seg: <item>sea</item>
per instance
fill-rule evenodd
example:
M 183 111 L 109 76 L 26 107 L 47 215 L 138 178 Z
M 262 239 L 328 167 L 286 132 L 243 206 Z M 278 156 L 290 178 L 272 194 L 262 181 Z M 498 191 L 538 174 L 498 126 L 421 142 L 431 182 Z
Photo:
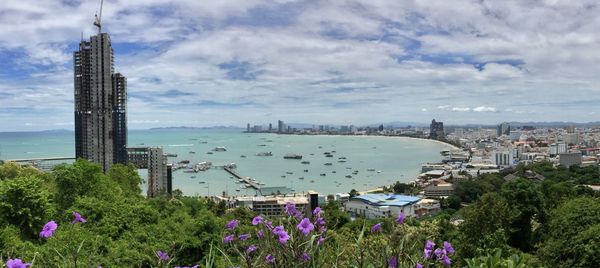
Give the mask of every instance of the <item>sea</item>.
M 215 167 L 236 163 L 236 172 L 245 177 L 250 177 L 263 184 L 264 191 L 301 193 L 311 190 L 324 194 L 347 193 L 352 189 L 364 191 L 392 184 L 397 181 L 406 182 L 414 180 L 421 170 L 421 165 L 430 162 L 438 162 L 441 158 L 440 151 L 450 149 L 450 145 L 428 140 L 403 137 L 303 135 L 282 135 L 266 133 L 244 133 L 242 129 L 155 129 L 151 130 L 129 130 L 128 146 L 158 146 L 163 148 L 165 153 L 178 155 L 167 159 L 173 164 L 187 159 L 193 164 L 205 161 L 213 162 L 214 168 L 196 173 L 186 173 L 181 169 L 173 172 L 173 189 L 180 189 L 186 196 L 205 196 L 226 194 L 230 196 L 253 195 L 257 194 L 253 188 L 245 188 L 234 178 L 224 170 Z M 51 131 L 47 132 L 8 132 L 0 133 L 0 159 L 24 159 L 74 156 L 74 133 L 70 131 Z M 302 154 L 302 160 L 282 158 L 287 154 Z M 140 175 L 145 182 L 147 170 L 139 170 Z M 212 150 L 217 147 L 225 147 L 227 151 L 219 152 Z M 273 156 L 258 156 L 257 154 L 270 152 Z M 327 158 L 326 152 L 333 156 Z M 146 191 L 144 183 L 141 188 Z

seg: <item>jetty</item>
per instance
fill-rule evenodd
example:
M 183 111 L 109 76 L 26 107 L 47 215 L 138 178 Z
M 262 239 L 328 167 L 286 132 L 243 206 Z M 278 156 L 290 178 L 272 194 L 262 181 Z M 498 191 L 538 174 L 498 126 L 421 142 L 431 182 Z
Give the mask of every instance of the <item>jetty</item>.
M 230 174 L 236 178 L 249 185 L 253 188 L 259 190 L 260 188 L 260 187 L 257 183 L 250 180 L 246 177 L 242 176 L 234 170 L 229 167 L 225 166 L 224 165 L 223 169 Z

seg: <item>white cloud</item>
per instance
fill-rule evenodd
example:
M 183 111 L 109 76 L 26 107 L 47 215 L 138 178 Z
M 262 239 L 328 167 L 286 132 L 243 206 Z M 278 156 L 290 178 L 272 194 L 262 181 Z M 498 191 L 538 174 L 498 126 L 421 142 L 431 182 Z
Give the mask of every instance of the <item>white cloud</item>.
M 478 112 L 495 112 L 498 110 L 494 107 L 480 106 L 473 108 L 473 111 Z
M 461 112 L 467 112 L 471 110 L 471 108 L 467 107 L 454 107 L 450 110 L 452 111 Z

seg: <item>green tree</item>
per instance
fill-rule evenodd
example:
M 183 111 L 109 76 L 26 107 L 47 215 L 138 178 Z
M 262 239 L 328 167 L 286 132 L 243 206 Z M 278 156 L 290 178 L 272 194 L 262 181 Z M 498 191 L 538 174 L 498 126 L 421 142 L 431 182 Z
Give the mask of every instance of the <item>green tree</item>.
M 526 252 L 530 252 L 533 248 L 532 241 L 532 219 L 540 210 L 542 206 L 542 195 L 538 189 L 537 185 L 528 180 L 522 179 L 517 179 L 517 180 L 505 183 L 502 188 L 501 194 L 508 203 L 511 209 L 511 226 L 509 234 L 509 244 L 514 247 Z
M 600 267 L 600 233 L 600 199 L 596 198 L 583 197 L 570 200 L 561 205 L 550 213 L 550 219 L 547 237 L 538 252 L 542 260 L 551 267 Z
M 481 253 L 498 248 L 505 248 L 508 237 L 507 232 L 510 226 L 509 215 L 510 217 L 510 209 L 506 200 L 500 195 L 496 193 L 485 193 L 478 201 L 462 210 L 464 221 L 459 227 L 459 241 L 458 248 L 462 258 L 471 258 Z
M 107 173 L 108 177 L 114 181 L 120 186 L 122 190 L 131 193 L 140 194 L 141 190 L 140 187 L 141 179 L 138 174 L 137 169 L 133 164 L 124 165 L 120 164 L 116 164 L 111 166 Z
M 4 180 L 0 181 L 0 223 L 4 223 L 11 224 L 20 228 L 24 235 L 30 238 L 36 237 L 37 233 L 45 223 L 51 213 L 50 193 L 44 186 L 42 179 L 36 176 L 27 176 L 25 177 L 18 177 L 8 180 Z

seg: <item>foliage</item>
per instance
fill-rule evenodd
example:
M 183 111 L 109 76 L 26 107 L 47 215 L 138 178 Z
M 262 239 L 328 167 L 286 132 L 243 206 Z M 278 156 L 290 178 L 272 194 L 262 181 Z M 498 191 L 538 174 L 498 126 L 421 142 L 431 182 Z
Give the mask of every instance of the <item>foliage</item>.
M 503 258 L 502 250 L 498 249 L 492 254 L 489 254 L 475 258 L 465 260 L 466 262 L 466 268 L 519 268 L 536 267 L 531 259 L 531 258 L 526 255 L 520 254 L 514 254 L 507 258 Z

